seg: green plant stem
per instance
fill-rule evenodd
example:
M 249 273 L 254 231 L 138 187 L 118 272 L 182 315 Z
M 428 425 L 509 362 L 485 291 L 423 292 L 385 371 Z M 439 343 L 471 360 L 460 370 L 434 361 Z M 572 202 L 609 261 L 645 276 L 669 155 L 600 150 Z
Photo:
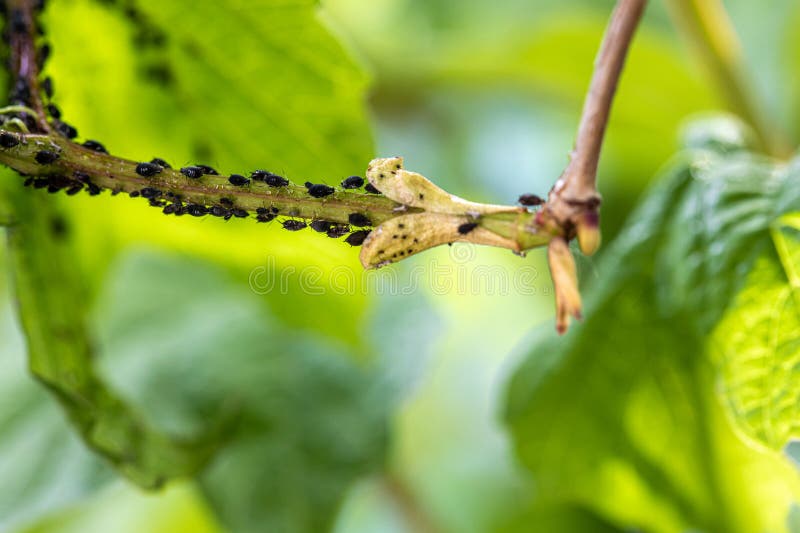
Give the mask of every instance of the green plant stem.
M 692 45 L 715 80 L 717 86 L 726 100 L 730 109 L 753 128 L 761 148 L 776 156 L 787 156 L 790 152 L 790 145 L 775 124 L 770 122 L 754 98 L 744 67 L 740 42 L 731 20 L 721 0 L 667 0 L 667 5 L 679 29 Z

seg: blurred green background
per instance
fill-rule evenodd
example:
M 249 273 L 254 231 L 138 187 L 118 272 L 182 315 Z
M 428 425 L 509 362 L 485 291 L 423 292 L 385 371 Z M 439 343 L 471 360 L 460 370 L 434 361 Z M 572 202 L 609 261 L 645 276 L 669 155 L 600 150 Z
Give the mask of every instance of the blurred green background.
M 106 195 L 57 200 L 69 213 L 76 237 L 75 267 L 83 273 L 91 303 L 89 321 L 105 378 L 164 431 L 192 435 L 232 397 L 248 406 L 249 426 L 200 480 L 175 483 L 163 492 L 149 495 L 118 479 L 77 441 L 58 406 L 25 372 L 24 342 L 14 315 L 7 275 L 0 276 L 0 531 L 125 532 L 225 531 L 223 521 L 242 531 L 317 531 L 331 524 L 336 532 L 622 531 L 580 507 L 524 520 L 535 487 L 520 469 L 502 419 L 505 386 L 535 327 L 553 328 L 553 299 L 544 254 L 536 250 L 523 260 L 505 251 L 459 246 L 437 249 L 363 280 L 354 249 L 311 232 L 295 234 L 243 221 L 168 219 L 143 203 Z M 334 185 L 348 174 L 360 174 L 372 156 L 404 155 L 407 166 L 461 197 L 495 203 L 513 203 L 521 192 L 545 194 L 566 163 L 597 48 L 614 1 L 598 0 L 324 0 L 318 14 L 312 2 L 143 2 L 137 4 L 153 28 L 167 28 L 167 47 L 148 46 L 121 8 L 102 2 L 51 0 L 44 18 L 54 52 L 46 71 L 55 80 L 57 104 L 85 138 L 99 138 L 114 154 L 144 160 L 159 155 L 177 166 L 198 160 L 230 172 L 265 168 Z M 615 104 L 599 173 L 604 241 L 611 242 L 649 182 L 678 150 L 681 127 L 697 114 L 726 108 L 708 75 L 673 27 L 661 1 L 653 1 L 635 40 Z M 725 0 L 744 47 L 748 72 L 760 107 L 796 140 L 800 131 L 800 7 L 794 0 Z M 527 284 L 491 285 L 474 273 L 489 265 L 509 281 L 521 266 L 529 267 Z M 287 286 L 267 292 L 259 290 L 259 274 L 269 271 L 289 272 Z M 602 283 L 595 259 L 580 258 L 583 284 Z M 315 21 L 321 21 L 354 59 L 351 64 Z M 321 280 L 309 291 L 297 272 L 318 272 Z M 792 482 L 771 500 L 785 504 L 798 489 Z M 393 275 L 407 288 L 392 290 Z

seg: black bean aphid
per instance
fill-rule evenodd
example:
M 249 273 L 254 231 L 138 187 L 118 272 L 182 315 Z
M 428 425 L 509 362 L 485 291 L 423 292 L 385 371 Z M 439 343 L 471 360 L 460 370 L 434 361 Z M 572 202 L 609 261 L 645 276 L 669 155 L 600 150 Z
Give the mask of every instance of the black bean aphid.
M 365 181 L 363 177 L 357 176 L 350 176 L 341 182 L 342 188 L 347 189 L 357 189 L 363 186 Z
M 96 141 L 92 140 L 87 140 L 82 143 L 83 147 L 96 152 L 101 153 L 107 154 L 108 152 L 106 148 L 100 143 Z
M 162 172 L 162 167 L 156 164 L 143 162 L 138 164 L 135 169 L 136 173 L 144 177 L 152 177 Z
M 187 213 L 193 216 L 198 217 L 208 214 L 208 210 L 205 206 L 194 204 L 190 204 L 186 206 Z
M 268 174 L 263 176 L 263 180 L 268 186 L 273 187 L 283 187 L 289 185 L 289 180 L 277 174 L 267 173 Z M 263 171 L 256 171 L 259 172 L 265 172 Z
M 365 191 L 369 193 L 376 194 L 382 194 L 381 192 L 370 183 L 367 183 L 365 187 Z
M 0 146 L 4 148 L 11 148 L 18 145 L 20 142 L 19 138 L 14 134 L 3 130 L 0 134 Z
M 219 206 L 212 206 L 209 212 L 212 216 L 221 217 L 226 216 L 230 211 L 227 209 L 223 207 Z
M 344 241 L 353 246 L 361 246 L 368 235 L 372 231 L 368 230 L 361 230 L 351 233 Z
M 94 196 L 98 195 L 102 192 L 100 187 L 97 185 L 93 183 L 90 182 L 86 184 L 87 188 L 87 189 L 90 196 Z
M 194 166 L 187 166 L 180 169 L 181 174 L 182 174 L 188 178 L 195 179 L 202 177 L 204 171 L 200 167 Z
M 354 226 L 359 227 L 372 226 L 371 220 L 367 216 L 360 213 L 351 213 L 348 217 L 349 223 Z
M 238 218 L 247 218 L 249 215 L 247 211 L 243 209 L 239 208 L 236 208 L 232 210 L 233 217 L 234 216 Z
M 223 197 L 219 199 L 219 202 L 223 205 L 229 207 L 233 207 L 234 203 L 231 199 L 224 197 Z
M 519 196 L 518 203 L 524 206 L 538 206 L 544 204 L 545 200 L 537 195 L 533 194 L 524 194 Z
M 69 139 L 75 139 L 78 135 L 77 129 L 68 123 L 57 120 L 58 121 L 54 121 L 54 126 L 56 131 L 63 136 Z
M 268 171 L 264 170 L 254 170 L 250 176 L 251 180 L 256 181 L 265 182 L 268 175 L 269 176 L 273 174 Z
M 48 76 L 42 80 L 41 87 L 48 99 L 52 99 L 54 94 L 52 78 Z
M 209 166 L 205 165 L 201 165 L 197 164 L 199 165 L 194 165 L 198 168 L 201 169 L 202 172 L 207 175 L 218 175 L 218 171 L 213 168 Z
M 172 168 L 170 164 L 168 163 L 163 159 L 156 157 L 150 161 L 151 164 L 155 164 L 160 166 L 163 168 L 167 169 L 171 169 Z
M 161 196 L 162 192 L 157 189 L 149 187 L 145 187 L 140 190 L 140 194 L 143 198 L 152 199 Z
M 468 223 L 464 223 L 458 226 L 458 233 L 462 235 L 465 235 L 469 233 L 475 229 L 478 225 L 478 223 L 474 222 L 470 222 Z
M 250 179 L 238 174 L 233 174 L 229 176 L 228 180 L 232 185 L 237 186 L 244 186 L 250 184 Z
M 298 231 L 303 229 L 307 227 L 306 223 L 302 221 L 289 219 L 290 220 L 285 220 L 282 224 L 283 228 L 290 231 Z
M 38 164 L 45 165 L 51 164 L 57 160 L 60 157 L 58 153 L 48 150 L 41 150 L 35 154 L 35 159 Z
M 269 213 L 269 209 L 265 207 L 260 207 L 256 209 L 256 214 L 259 215 L 264 215 Z
M 170 204 L 163 207 L 162 213 L 166 215 L 174 214 L 177 208 L 178 207 L 174 204 Z
M 74 185 L 66 190 L 66 194 L 70 196 L 72 196 L 76 194 L 82 190 L 84 185 L 80 184 L 76 184 L 78 185 Z
M 54 119 L 60 119 L 61 115 L 61 111 L 60 110 L 55 104 L 50 103 L 46 105 L 46 109 L 49 115 Z
M 317 232 L 324 233 L 328 231 L 331 227 L 333 223 L 329 221 L 321 220 L 315 220 L 310 223 L 310 227 Z
M 344 224 L 333 224 L 326 232 L 327 236 L 331 238 L 339 238 L 349 232 L 349 227 Z
M 132 198 L 136 198 L 140 196 L 140 192 L 138 190 L 134 190 L 134 191 L 129 192 L 129 197 Z
M 269 222 L 275 219 L 277 215 L 269 213 L 264 213 L 266 214 L 259 214 L 256 218 L 258 222 L 263 223 Z
M 322 198 L 330 195 L 334 193 L 335 189 L 330 186 L 322 184 L 313 184 L 310 182 L 306 182 L 305 185 L 307 189 L 309 195 L 316 198 Z

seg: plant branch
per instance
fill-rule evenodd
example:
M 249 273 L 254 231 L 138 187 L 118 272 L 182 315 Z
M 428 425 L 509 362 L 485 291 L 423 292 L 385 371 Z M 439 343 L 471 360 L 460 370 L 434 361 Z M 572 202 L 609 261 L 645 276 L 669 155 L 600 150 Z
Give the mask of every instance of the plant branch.
M 711 73 L 731 110 L 752 126 L 761 147 L 774 155 L 783 156 L 790 154 L 790 146 L 782 134 L 764 115 L 763 111 L 754 99 L 746 77 L 743 64 L 741 46 L 737 34 L 721 0 L 668 0 L 666 3 L 679 29 L 698 53 L 706 67 Z

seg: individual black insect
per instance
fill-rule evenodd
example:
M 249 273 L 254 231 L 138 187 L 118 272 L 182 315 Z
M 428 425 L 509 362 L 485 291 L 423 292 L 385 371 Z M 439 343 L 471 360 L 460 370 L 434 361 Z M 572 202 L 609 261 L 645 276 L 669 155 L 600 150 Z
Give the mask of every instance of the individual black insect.
M 335 189 L 330 186 L 322 184 L 313 184 L 310 182 L 306 182 L 305 185 L 307 189 L 309 195 L 316 198 L 322 198 L 330 195 L 334 193 Z
M 368 230 L 361 230 L 351 233 L 344 241 L 353 246 L 361 246 L 368 235 L 372 231 Z
M 332 222 L 323 220 L 315 220 L 310 223 L 310 227 L 316 232 L 325 233 L 330 229 L 333 224 Z
M 78 135 L 77 129 L 71 125 L 65 122 L 59 120 L 55 120 L 54 123 L 55 130 L 60 134 L 65 137 L 69 139 L 75 139 Z
M 67 189 L 66 192 L 67 195 L 72 196 L 78 193 L 83 189 L 83 185 L 81 184 L 76 184 Z
M 6 131 L 2 131 L 0 134 L 0 146 L 4 148 L 11 148 L 18 145 L 20 142 L 19 138 L 16 135 Z
M 106 148 L 100 142 L 92 140 L 87 140 L 82 143 L 82 146 L 88 149 L 96 152 L 101 153 L 107 154 L 108 152 Z
M 352 213 L 348 216 L 348 220 L 351 225 L 358 227 L 363 227 L 372 225 L 371 221 L 366 215 L 359 213 Z
M 186 206 L 187 213 L 193 216 L 198 217 L 208 214 L 208 210 L 205 206 L 194 204 L 190 204 Z
M 231 212 L 227 209 L 223 207 L 219 206 L 212 206 L 209 212 L 212 216 L 220 217 L 224 217 Z
M 90 182 L 86 184 L 87 190 L 90 196 L 94 196 L 98 195 L 102 192 L 101 188 L 97 185 L 91 182 Z
M 56 161 L 60 157 L 58 153 L 48 150 L 41 150 L 35 154 L 35 159 L 38 164 L 45 165 L 51 164 Z
M 171 204 L 164 206 L 163 211 L 162 209 L 163 214 L 168 215 L 176 213 L 174 212 L 179 208 L 174 204 Z
M 538 206 L 544 204 L 545 200 L 539 196 L 534 194 L 524 194 L 519 196 L 518 203 L 524 206 Z
M 333 224 L 326 232 L 327 236 L 331 238 L 340 238 L 344 235 L 349 232 L 349 227 L 345 224 Z
M 228 207 L 232 207 L 235 203 L 229 198 L 223 197 L 219 199 L 219 202 L 223 205 Z
M 237 208 L 232 210 L 232 215 L 238 218 L 247 218 L 249 215 L 247 211 L 241 208 Z
M 207 175 L 218 175 L 218 171 L 213 168 L 209 166 L 205 165 L 194 165 L 198 168 L 201 169 L 202 172 Z
M 381 192 L 370 183 L 367 183 L 365 187 L 365 191 L 369 193 L 376 194 L 382 194 Z
M 276 214 L 279 213 L 279 209 L 277 207 L 273 206 L 270 208 L 272 213 Z
M 286 220 L 282 223 L 283 228 L 290 231 L 298 231 L 303 229 L 307 227 L 307 225 L 304 221 L 290 219 Z
M 42 80 L 41 87 L 48 99 L 52 99 L 54 94 L 52 78 L 48 76 Z
M 476 222 L 467 222 L 469 223 L 464 223 L 458 226 L 458 233 L 462 235 L 468 234 L 474 230 L 479 224 Z
M 61 111 L 60 110 L 55 104 L 50 103 L 46 105 L 46 109 L 49 115 L 54 119 L 60 119 L 61 115 Z
M 347 189 L 357 189 L 363 186 L 365 181 L 363 177 L 357 176 L 350 176 L 341 182 L 342 188 Z
M 163 193 L 159 190 L 154 188 L 149 187 L 145 187 L 140 190 L 140 194 L 143 198 L 152 199 L 160 197 Z
M 73 174 L 74 179 L 82 183 L 89 183 L 90 179 L 90 177 L 87 173 L 79 171 L 75 171 Z
M 37 56 L 37 60 L 39 67 L 40 72 L 44 64 L 50 56 L 51 51 L 51 47 L 47 42 L 39 48 Z
M 238 174 L 233 174 L 229 176 L 228 180 L 232 185 L 237 186 L 245 186 L 250 184 L 250 179 Z
M 150 163 L 158 165 L 166 169 L 170 169 L 172 168 L 170 164 L 163 159 L 156 157 L 150 161 Z
M 154 176 L 158 174 L 163 170 L 161 166 L 151 163 L 144 162 L 137 164 L 136 169 L 135 168 L 136 173 L 144 177 L 150 177 Z
M 195 180 L 203 175 L 203 169 L 196 167 L 181 167 L 181 173 L 188 178 Z
M 270 212 L 268 208 L 264 207 L 260 207 L 256 209 L 256 214 L 259 215 L 265 215 L 269 213 Z
M 28 25 L 25 16 L 21 10 L 17 9 L 12 9 L 9 19 L 10 23 L 11 30 L 16 33 L 28 33 Z
M 264 170 L 256 170 L 251 173 L 250 178 L 254 181 L 265 182 L 268 176 L 273 175 L 271 172 Z
M 129 197 L 134 198 L 136 198 L 140 196 L 140 192 L 137 190 L 129 192 Z
M 277 215 L 269 213 L 265 213 L 263 214 L 259 214 L 256 218 L 258 222 L 263 223 L 269 222 L 275 219 Z
M 289 185 L 289 180 L 279 175 L 271 174 L 265 177 L 264 181 L 268 186 L 273 187 L 283 187 Z

